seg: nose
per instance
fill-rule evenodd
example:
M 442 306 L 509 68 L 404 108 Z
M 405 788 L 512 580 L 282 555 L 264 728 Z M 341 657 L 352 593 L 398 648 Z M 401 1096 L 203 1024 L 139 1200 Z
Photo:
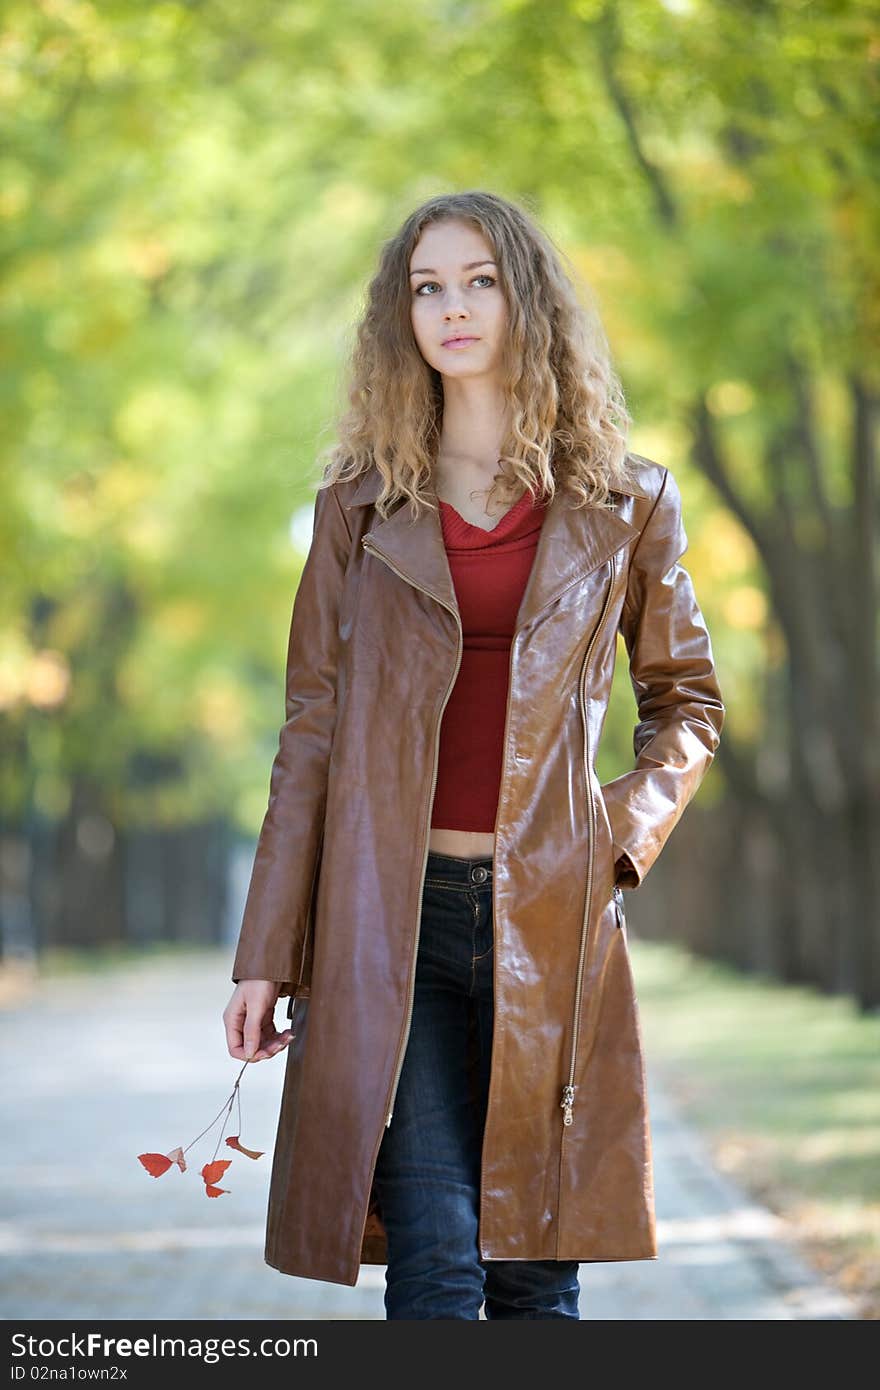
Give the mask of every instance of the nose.
M 446 297 L 446 307 L 444 311 L 444 317 L 448 318 L 469 317 L 469 312 L 460 288 L 456 286 L 451 286 L 448 291 Z

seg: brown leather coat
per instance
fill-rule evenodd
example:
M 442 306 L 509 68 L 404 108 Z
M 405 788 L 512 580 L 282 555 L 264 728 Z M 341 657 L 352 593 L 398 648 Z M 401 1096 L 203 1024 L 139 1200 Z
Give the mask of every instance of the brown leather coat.
M 640 485 L 618 494 L 616 510 L 577 508 L 559 491 L 547 511 L 512 643 L 503 769 L 497 816 L 493 882 L 495 1019 L 488 1110 L 483 1139 L 479 1247 L 483 1259 L 636 1260 L 656 1257 L 651 1145 L 641 1034 L 626 935 L 623 892 L 641 883 L 710 766 L 725 718 L 709 638 L 682 555 L 687 546 L 677 483 L 665 466 L 632 455 Z M 406 502 L 383 521 L 374 508 L 380 478 L 373 468 L 356 480 L 318 491 L 311 548 L 293 606 L 286 675 L 286 707 L 232 977 L 278 980 L 293 1018 L 270 1188 L 264 1260 L 281 1272 L 354 1286 L 362 1263 L 386 1263 L 385 1234 L 372 1186 L 375 1159 L 390 1115 L 407 1041 L 440 724 L 460 663 L 463 637 L 437 511 L 412 519 Z M 633 769 L 601 787 L 593 766 L 611 687 L 618 629 L 624 636 L 638 708 Z M 615 884 L 615 860 L 625 851 L 635 869 Z

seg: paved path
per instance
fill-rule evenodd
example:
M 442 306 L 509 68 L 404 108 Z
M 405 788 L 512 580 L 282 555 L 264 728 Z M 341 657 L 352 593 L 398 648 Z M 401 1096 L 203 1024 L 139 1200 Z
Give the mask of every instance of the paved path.
M 227 1055 L 220 1016 L 231 991 L 228 951 L 188 954 L 174 965 L 152 961 L 125 972 L 57 978 L 0 1013 L 6 1080 L 1 1094 L 3 1146 L 0 1174 L 0 1316 L 9 1319 L 261 1319 L 266 1318 L 383 1319 L 384 1266 L 364 1266 L 356 1288 L 285 1276 L 262 1261 L 266 1195 L 285 1058 L 248 1067 L 242 1080 L 243 1143 L 267 1151 L 256 1163 L 239 1156 L 226 1176 L 231 1193 L 211 1201 L 203 1195 L 198 1170 L 214 1153 L 219 1126 L 188 1153 L 195 1167 L 152 1180 L 137 1163 L 136 1153 L 188 1144 L 221 1108 L 241 1067 Z M 808 1269 L 787 1242 L 780 1222 L 715 1170 L 699 1137 L 677 1117 L 655 1072 L 649 1070 L 660 1256 L 656 1261 L 582 1264 L 582 1319 L 834 1319 L 856 1317 L 852 1304 Z

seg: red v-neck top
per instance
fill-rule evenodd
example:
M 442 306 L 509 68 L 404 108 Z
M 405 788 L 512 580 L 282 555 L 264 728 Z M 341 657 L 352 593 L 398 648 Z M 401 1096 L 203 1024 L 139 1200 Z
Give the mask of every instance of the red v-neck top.
M 432 810 L 431 828 L 494 832 L 501 773 L 508 690 L 510 650 L 515 622 L 533 562 L 547 503 L 535 503 L 527 490 L 491 531 L 467 522 L 450 503 L 439 500 L 442 531 L 462 624 L 464 644 L 460 668 L 444 712 L 440 733 L 438 772 Z

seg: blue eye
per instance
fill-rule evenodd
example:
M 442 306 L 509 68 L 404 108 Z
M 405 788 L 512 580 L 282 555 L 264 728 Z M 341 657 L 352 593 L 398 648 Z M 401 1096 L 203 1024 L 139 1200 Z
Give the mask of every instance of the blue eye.
M 471 284 L 478 280 L 487 280 L 490 286 L 494 286 L 496 282 L 494 277 L 486 273 L 482 273 L 472 278 Z M 437 282 L 424 282 L 415 288 L 414 294 L 424 297 L 431 297 L 433 296 L 422 295 L 421 291 L 437 284 Z

